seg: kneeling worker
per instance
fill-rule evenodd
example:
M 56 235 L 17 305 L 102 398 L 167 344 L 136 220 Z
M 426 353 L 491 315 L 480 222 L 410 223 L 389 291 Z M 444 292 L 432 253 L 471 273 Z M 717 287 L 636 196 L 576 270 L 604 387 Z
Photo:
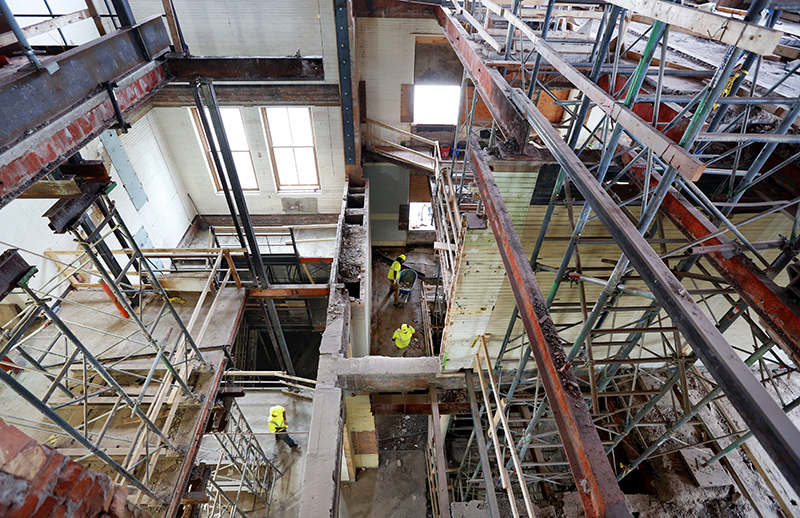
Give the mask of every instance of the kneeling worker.
M 300 447 L 286 432 L 288 428 L 288 425 L 285 418 L 285 409 L 281 406 L 277 405 L 270 408 L 269 432 L 275 434 L 275 439 L 284 441 L 294 452 L 300 452 Z
M 406 350 L 410 342 L 415 331 L 413 327 L 407 324 L 403 323 L 400 328 L 394 331 L 393 338 L 395 344 L 400 351 L 401 352 L 401 356 L 405 356 Z

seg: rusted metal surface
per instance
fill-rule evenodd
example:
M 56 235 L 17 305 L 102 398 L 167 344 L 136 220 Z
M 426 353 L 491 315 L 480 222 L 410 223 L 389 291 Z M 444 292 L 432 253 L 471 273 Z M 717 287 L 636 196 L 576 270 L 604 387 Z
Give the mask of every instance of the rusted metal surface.
M 726 259 L 721 251 L 704 254 L 704 257 L 720 275 L 745 301 L 758 315 L 771 334 L 796 363 L 800 364 L 800 307 L 788 300 L 785 291 L 774 282 L 747 257 L 742 254 Z M 686 236 L 692 240 L 701 239 L 719 230 L 710 221 L 675 190 L 671 188 L 661 205 L 659 210 Z M 703 246 L 727 245 L 733 243 L 722 235 L 704 240 Z M 644 172 L 642 168 L 634 166 L 629 174 L 637 185 L 642 186 Z M 655 186 L 656 177 L 650 181 Z
M 54 169 L 93 139 L 116 122 L 114 110 L 107 94 L 99 91 L 98 84 L 98 93 L 81 105 L 86 107 L 84 112 L 79 107 L 38 132 L 28 135 L 24 139 L 0 154 L 0 207 L 4 206 L 33 183 Z M 123 86 L 115 91 L 123 113 L 136 108 L 149 98 L 150 94 L 165 84 L 166 80 L 162 67 L 150 63 L 132 81 L 120 82 Z M 0 94 L 0 98 L 5 104 L 5 98 Z
M 355 16 L 360 17 L 403 18 L 429 18 L 431 19 L 435 17 L 434 11 L 441 2 L 436 0 L 427 2 L 419 1 L 397 0 L 354 0 L 353 3 Z
M 288 285 L 273 284 L 269 288 L 248 290 L 248 297 L 261 299 L 286 298 L 309 298 L 328 297 L 329 293 L 329 288 L 327 284 L 310 284 L 304 285 L 286 284 Z
M 431 415 L 431 402 L 428 394 L 372 394 L 370 400 L 373 415 Z M 454 394 L 450 391 L 439 390 L 440 399 L 438 405 L 441 415 L 460 414 L 470 414 L 470 404 L 464 393 Z
M 564 445 L 564 449 L 586 513 L 587 517 L 630 517 L 629 512 L 582 395 L 563 348 L 560 343 L 555 326 L 550 316 L 520 239 L 516 232 L 490 168 L 477 144 L 473 142 L 469 150 L 469 161 L 479 188 L 483 204 L 494 234 L 538 368 L 541 381 L 554 412 L 556 423 Z
M 223 57 L 194 57 L 170 59 L 165 65 L 169 73 L 177 79 L 201 79 L 217 81 L 221 80 L 234 81 L 271 81 L 290 80 L 295 81 L 312 80 L 323 81 L 324 77 L 322 57 L 249 57 L 225 56 Z
M 530 127 L 526 119 L 518 112 L 509 98 L 510 90 L 501 74 L 493 68 L 487 67 L 477 51 L 476 45 L 472 43 L 469 35 L 461 25 L 449 12 L 442 8 L 437 8 L 436 13 L 440 25 L 457 56 L 464 66 L 476 87 L 481 98 L 507 138 L 514 138 L 521 147 L 527 140 L 530 131 Z
M 222 84 L 215 85 L 219 104 L 223 106 L 258 106 L 273 105 L 290 106 L 294 105 L 303 106 L 337 106 L 341 103 L 338 84 L 284 84 L 280 85 L 264 84 Z M 152 103 L 154 107 L 181 107 L 193 105 L 194 101 L 192 93 L 193 87 L 188 84 L 172 83 L 161 89 L 153 96 Z
M 35 71 L 19 72 L 4 76 L 0 86 L 0 101 L 3 107 L 3 115 L 0 119 L 0 150 L 8 147 L 24 137 L 27 131 L 47 124 L 87 98 L 104 90 L 101 84 L 105 81 L 117 81 L 136 70 L 153 57 L 166 52 L 169 48 L 169 38 L 163 23 L 158 16 L 145 21 L 133 28 L 126 28 L 60 54 L 58 58 L 59 70 L 56 74 L 42 74 Z M 137 36 L 137 32 L 142 35 L 142 40 Z

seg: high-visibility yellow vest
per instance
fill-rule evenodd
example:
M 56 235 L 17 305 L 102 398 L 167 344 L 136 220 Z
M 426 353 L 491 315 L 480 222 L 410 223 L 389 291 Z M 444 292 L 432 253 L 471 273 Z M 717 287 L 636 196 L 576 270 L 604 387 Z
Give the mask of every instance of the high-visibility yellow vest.
M 388 279 L 392 281 L 397 281 L 399 277 L 399 274 L 401 270 L 401 263 L 398 261 L 394 261 L 391 266 L 388 275 Z
M 283 432 L 287 430 L 285 418 L 285 411 L 283 407 L 277 406 L 270 409 L 270 419 L 268 423 L 270 433 Z
M 413 327 L 409 325 L 406 332 L 403 332 L 402 328 L 398 328 L 394 333 L 392 337 L 396 345 L 400 350 L 408 346 L 413 335 L 415 331 Z

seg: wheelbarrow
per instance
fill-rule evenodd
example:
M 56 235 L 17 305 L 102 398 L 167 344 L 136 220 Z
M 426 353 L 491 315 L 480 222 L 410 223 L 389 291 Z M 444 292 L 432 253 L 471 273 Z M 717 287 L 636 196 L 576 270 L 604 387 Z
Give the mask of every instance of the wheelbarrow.
M 412 269 L 406 269 L 401 272 L 398 280 L 399 288 L 399 304 L 403 305 L 408 302 L 414 285 L 415 285 L 417 278 L 417 272 Z

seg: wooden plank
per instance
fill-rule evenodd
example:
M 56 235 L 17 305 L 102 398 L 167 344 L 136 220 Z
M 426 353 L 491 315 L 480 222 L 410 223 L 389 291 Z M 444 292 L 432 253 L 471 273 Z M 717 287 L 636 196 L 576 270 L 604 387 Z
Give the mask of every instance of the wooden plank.
M 262 298 L 266 299 L 275 298 L 308 298 L 327 297 L 329 294 L 329 286 L 326 284 L 285 284 L 281 285 L 273 285 L 269 288 L 265 289 L 260 289 L 248 290 L 248 296 L 254 298 Z
M 78 11 L 38 23 L 22 28 L 23 32 L 27 38 L 30 38 L 41 35 L 91 17 L 90 9 L 86 9 Z M 0 48 L 17 43 L 17 37 L 11 32 L 0 34 Z
M 178 27 L 177 20 L 172 0 L 162 0 L 162 2 L 174 48 L 176 52 L 184 53 L 184 48 L 180 36 L 180 32 Z
M 782 57 L 786 57 L 790 59 L 800 59 L 800 48 L 792 47 L 784 45 L 777 45 L 774 54 Z
M 772 54 L 781 39 L 782 33 L 776 30 L 763 27 L 733 18 L 661 0 L 608 0 L 613 4 L 669 24 L 687 29 L 704 38 L 736 46 L 742 49 L 762 55 Z
M 438 403 L 438 395 L 436 387 L 431 385 L 429 390 L 430 394 L 430 403 L 432 418 L 432 427 L 434 447 L 436 458 L 436 478 L 437 482 L 436 486 L 440 512 L 443 517 L 451 515 L 449 512 L 450 506 L 446 471 L 447 469 L 447 463 L 445 457 L 444 447 Z
M 100 18 L 99 0 L 86 0 L 87 6 L 96 28 L 100 36 L 103 36 L 107 34 L 106 30 L 101 17 Z
M 476 31 L 480 37 L 498 53 L 502 53 L 505 46 L 492 37 L 472 15 L 466 10 L 456 5 L 456 9 L 457 13 L 464 17 Z
M 80 196 L 82 192 L 74 180 L 56 180 L 50 181 L 46 180 L 42 180 L 34 184 L 20 195 L 19 198 L 29 198 L 40 199 L 55 198 L 59 199 L 66 198 L 75 198 Z
M 400 84 L 401 89 L 400 110 L 401 108 L 400 121 L 402 123 L 413 123 L 414 89 L 414 84 Z

